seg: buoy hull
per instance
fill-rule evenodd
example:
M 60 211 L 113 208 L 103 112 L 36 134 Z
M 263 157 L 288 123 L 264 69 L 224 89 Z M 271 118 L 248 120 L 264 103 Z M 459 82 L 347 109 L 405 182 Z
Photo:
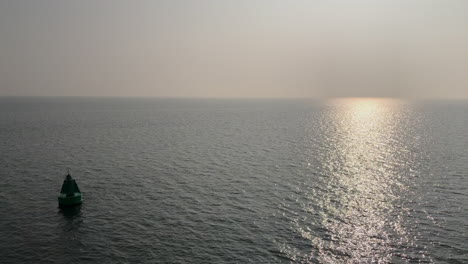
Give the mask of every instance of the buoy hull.
M 78 205 L 82 203 L 82 197 L 81 193 L 74 193 L 76 194 L 72 196 L 68 196 L 61 194 L 58 198 L 58 200 L 59 206 L 64 207 L 73 206 Z

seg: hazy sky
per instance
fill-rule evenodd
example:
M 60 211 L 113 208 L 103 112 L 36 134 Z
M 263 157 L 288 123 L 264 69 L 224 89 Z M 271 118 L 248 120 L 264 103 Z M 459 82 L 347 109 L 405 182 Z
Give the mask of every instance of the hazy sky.
M 0 96 L 17 95 L 100 96 L 271 97 L 389 96 L 396 97 L 435 97 L 468 98 L 468 1 L 462 0 L 209 0 L 127 0 L 83 0 L 75 1 L 53 0 L 0 0 Z

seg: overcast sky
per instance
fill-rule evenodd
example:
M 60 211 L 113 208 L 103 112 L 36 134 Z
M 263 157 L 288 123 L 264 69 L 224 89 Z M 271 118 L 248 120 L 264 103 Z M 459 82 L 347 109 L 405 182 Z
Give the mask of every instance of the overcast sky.
M 192 0 L 127 0 L 84 0 L 74 1 L 52 0 L 0 0 L 0 96 L 18 95 L 89 96 L 232 97 L 379 97 L 468 98 L 468 1 L 462 0 Z

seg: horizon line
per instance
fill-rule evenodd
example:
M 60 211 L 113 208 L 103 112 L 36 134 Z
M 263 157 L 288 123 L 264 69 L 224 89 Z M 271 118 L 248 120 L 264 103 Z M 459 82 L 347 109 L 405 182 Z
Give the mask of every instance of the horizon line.
M 260 97 L 254 96 L 235 96 L 231 97 L 223 96 L 173 96 L 140 95 L 136 96 L 130 95 L 125 96 L 121 95 L 0 95 L 0 98 L 104 98 L 102 99 L 109 98 L 122 99 L 126 98 L 141 99 L 197 99 L 204 100 L 208 99 L 219 100 L 226 100 L 230 99 L 237 100 L 241 99 L 242 100 L 323 100 L 346 99 L 385 99 L 392 100 L 415 101 L 466 101 L 468 98 L 458 97 L 459 98 L 438 97 L 429 97 L 425 98 L 405 97 L 379 96 L 341 96 L 319 97 L 272 97 L 264 96 Z

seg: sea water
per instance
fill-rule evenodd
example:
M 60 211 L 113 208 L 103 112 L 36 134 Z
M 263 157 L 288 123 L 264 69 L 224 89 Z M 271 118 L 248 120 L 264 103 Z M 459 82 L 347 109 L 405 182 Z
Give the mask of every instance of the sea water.
M 404 100 L 363 98 L 326 100 L 222 99 L 195 99 L 4 97 L 0 99 L 0 263 L 420 263 L 468 263 L 468 101 L 409 102 Z M 58 208 L 57 196 L 68 167 L 80 187 L 85 201 L 81 207 L 64 210 Z

